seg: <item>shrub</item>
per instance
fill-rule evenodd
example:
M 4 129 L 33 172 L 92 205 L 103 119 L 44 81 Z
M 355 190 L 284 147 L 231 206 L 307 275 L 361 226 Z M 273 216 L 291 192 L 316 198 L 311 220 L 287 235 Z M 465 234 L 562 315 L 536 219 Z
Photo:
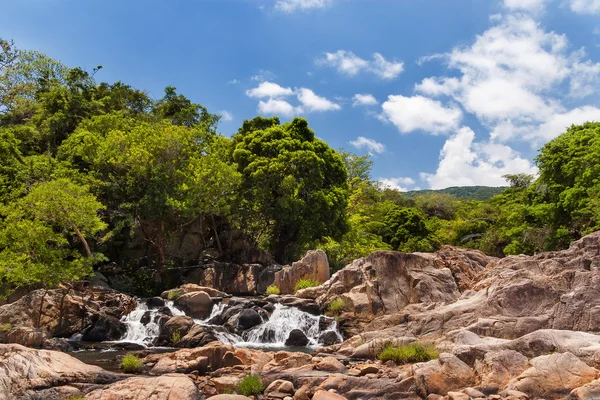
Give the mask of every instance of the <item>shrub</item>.
M 0 326 L 0 331 L 9 331 L 12 327 L 13 326 L 9 323 L 5 323 L 1 325 Z
M 280 290 L 277 286 L 273 285 L 271 285 L 267 288 L 266 293 L 266 294 L 271 295 L 280 295 Z
M 346 305 L 344 301 L 341 299 L 338 299 L 331 301 L 328 306 L 328 310 L 331 315 L 339 316 L 344 310 Z
M 174 345 L 178 344 L 181 339 L 181 334 L 179 330 L 172 332 L 172 338 L 171 336 L 172 342 Z
M 180 297 L 182 293 L 178 290 L 172 290 L 168 292 L 168 300 L 173 301 Z
M 388 345 L 379 353 L 378 358 L 383 362 L 391 360 L 398 364 L 421 362 L 429 361 L 430 360 L 435 359 L 440 355 L 433 346 L 424 346 L 418 343 L 413 343 L 405 346 L 396 346 Z
M 264 386 L 259 376 L 257 375 L 249 375 L 242 379 L 239 383 L 237 387 L 237 392 L 242 395 L 246 396 L 250 396 L 262 394 L 264 390 Z
M 73 396 L 68 399 L 70 400 L 85 400 L 85 397 L 83 396 Z
M 297 282 L 295 286 L 294 291 L 296 292 L 300 290 L 312 287 L 320 286 L 321 283 L 319 281 L 310 279 L 302 279 Z
M 136 373 L 140 371 L 142 367 L 142 363 L 140 359 L 136 355 L 132 354 L 127 354 L 123 359 L 120 365 L 124 372 L 129 373 Z

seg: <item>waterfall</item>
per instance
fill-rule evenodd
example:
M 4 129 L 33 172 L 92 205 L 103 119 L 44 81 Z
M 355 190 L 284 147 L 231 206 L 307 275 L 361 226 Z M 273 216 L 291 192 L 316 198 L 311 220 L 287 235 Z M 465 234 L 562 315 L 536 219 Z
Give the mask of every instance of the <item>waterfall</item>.
M 158 337 L 160 328 L 157 322 L 157 318 L 160 314 L 158 309 L 149 309 L 145 302 L 138 301 L 136 309 L 122 318 L 121 321 L 127 326 L 127 330 L 125 334 L 119 341 L 139 344 L 145 346 L 151 346 L 154 339 Z M 174 306 L 172 301 L 165 301 L 165 306 L 169 309 L 173 316 L 185 315 L 185 313 Z M 147 313 L 147 323 L 145 324 L 141 321 Z

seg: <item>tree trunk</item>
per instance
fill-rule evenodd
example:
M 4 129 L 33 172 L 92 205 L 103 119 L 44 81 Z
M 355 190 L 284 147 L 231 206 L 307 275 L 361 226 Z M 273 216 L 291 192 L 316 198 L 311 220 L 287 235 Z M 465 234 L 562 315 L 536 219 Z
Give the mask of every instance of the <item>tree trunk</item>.
M 215 221 L 214 214 L 211 214 L 211 219 L 214 233 L 216 242 L 218 247 L 219 255 L 222 255 L 223 253 L 223 252 L 220 241 L 218 231 L 217 233 L 217 229 Z
M 76 234 L 79 238 L 83 244 L 85 251 L 87 257 L 91 257 L 91 251 L 88 243 L 83 235 L 79 229 L 73 224 L 72 225 L 72 226 Z

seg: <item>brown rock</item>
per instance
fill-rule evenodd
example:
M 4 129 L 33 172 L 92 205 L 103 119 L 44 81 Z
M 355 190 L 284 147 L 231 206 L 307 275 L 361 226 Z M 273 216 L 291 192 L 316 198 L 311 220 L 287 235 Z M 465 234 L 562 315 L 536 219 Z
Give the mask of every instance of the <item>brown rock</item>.
M 268 399 L 284 399 L 284 398 L 294 394 L 295 390 L 292 382 L 285 380 L 278 379 L 274 381 L 265 389 L 264 394 Z
M 213 306 L 213 302 L 210 296 L 206 292 L 200 291 L 185 293 L 176 299 L 174 303 L 176 307 L 184 311 L 187 316 L 198 319 L 204 319 L 209 317 Z
M 250 398 L 245 396 L 240 395 L 220 394 L 221 395 L 212 396 L 206 399 L 209 400 L 250 400 Z
M 337 372 L 341 373 L 346 371 L 346 366 L 334 357 L 326 357 L 320 361 L 315 365 L 315 369 L 321 371 L 333 372 Z
M 170 318 L 164 325 L 160 331 L 158 339 L 158 343 L 165 345 L 172 344 L 173 333 L 179 332 L 180 338 L 184 338 L 190 330 L 194 324 L 194 322 L 192 318 L 188 316 L 176 316 Z
M 238 376 L 223 376 L 212 378 L 211 381 L 219 393 L 222 393 L 226 391 L 231 391 L 235 390 L 241 379 Z
M 591 382 L 573 390 L 568 396 L 568 400 L 593 400 L 600 399 L 600 380 L 595 380 Z
M 337 394 L 327 391 L 322 390 L 318 390 L 314 395 L 312 399 L 315 400 L 347 400 L 347 398 L 338 394 Z
M 156 377 L 134 377 L 109 385 L 102 389 L 95 390 L 87 394 L 85 398 L 89 400 L 144 400 L 148 399 L 159 400 L 200 400 L 202 396 L 191 379 L 184 375 L 178 374 L 169 374 Z
M 466 364 L 453 355 L 446 353 L 441 353 L 438 360 L 434 360 L 424 363 L 415 364 L 412 369 L 416 384 L 417 394 L 424 397 L 431 393 L 445 395 L 451 391 L 456 391 L 475 384 L 475 375 L 473 370 Z
M 280 289 L 281 294 L 290 294 L 294 293 L 294 288 L 298 281 L 305 279 L 315 280 L 322 283 L 327 281 L 330 276 L 328 259 L 326 253 L 321 250 L 312 250 L 307 252 L 305 256 L 299 261 L 293 263 L 292 266 L 286 266 L 280 271 L 275 273 L 275 279 L 273 284 Z
M 368 374 L 376 374 L 379 372 L 379 368 L 376 366 L 372 364 L 359 364 L 354 367 L 355 370 L 356 368 L 359 372 L 359 376 L 364 376 Z
M 481 382 L 480 386 L 483 390 L 491 392 L 496 392 L 506 387 L 510 380 L 515 378 L 525 371 L 529 366 L 528 358 L 513 350 L 502 350 L 500 351 L 487 353 L 482 361 L 477 361 L 475 365 L 475 369 L 481 378 Z
M 470 400 L 471 398 L 470 396 L 464 393 L 460 392 L 448 392 L 447 395 L 449 400 Z

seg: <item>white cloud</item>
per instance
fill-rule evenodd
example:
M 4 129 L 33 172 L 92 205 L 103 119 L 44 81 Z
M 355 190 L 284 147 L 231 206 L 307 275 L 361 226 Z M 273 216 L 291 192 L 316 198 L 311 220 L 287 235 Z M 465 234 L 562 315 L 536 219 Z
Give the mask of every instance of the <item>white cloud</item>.
M 275 9 L 287 13 L 292 13 L 298 10 L 306 10 L 322 8 L 326 7 L 332 3 L 332 0 L 276 0 L 275 5 Z
M 536 175 L 538 171 L 536 167 L 531 164 L 529 160 L 522 158 L 519 154 L 509 147 L 504 145 L 486 142 L 482 143 L 474 142 L 475 134 L 469 127 L 462 127 L 456 134 L 447 139 L 440 153 L 440 162 L 435 174 L 421 173 L 421 179 L 427 182 L 432 189 L 440 189 L 452 186 L 468 186 L 472 185 L 503 186 L 507 184 L 502 176 L 506 174 L 523 173 Z
M 274 80 L 277 76 L 272 72 L 268 70 L 260 70 L 257 74 L 251 77 L 251 80 L 262 82 L 265 81 Z
M 534 12 L 538 12 L 542 10 L 545 6 L 548 0 L 504 0 L 504 7 L 511 10 L 529 11 Z
M 258 105 L 258 111 L 260 114 L 275 115 L 282 115 L 288 117 L 296 116 L 297 115 L 302 114 L 303 111 L 301 107 L 295 107 L 291 105 L 291 104 L 284 100 L 270 98 L 266 102 L 261 100 Z
M 356 140 L 348 142 L 353 146 L 358 149 L 367 149 L 371 153 L 383 153 L 385 150 L 385 145 L 374 140 L 360 136 Z
M 411 190 L 405 186 L 415 185 L 415 181 L 409 177 L 398 177 L 394 178 L 380 178 L 378 182 L 383 188 L 397 190 L 402 192 L 406 192 Z M 413 188 L 412 190 L 418 190 L 417 188 Z
M 241 82 L 237 79 L 233 79 L 227 82 L 229 84 L 235 85 L 240 83 Z
M 536 147 L 558 136 L 566 131 L 572 124 L 579 125 L 589 121 L 596 122 L 600 122 L 600 108 L 593 106 L 585 106 L 576 108 L 564 113 L 554 115 L 538 127 L 528 132 L 523 133 L 526 139 L 532 140 L 533 146 Z
M 401 133 L 406 133 L 417 130 L 422 130 L 433 134 L 437 134 L 451 131 L 457 129 L 462 117 L 462 112 L 458 107 L 452 106 L 445 107 L 441 102 L 417 95 L 412 97 L 407 97 L 399 95 L 390 95 L 387 101 L 382 104 L 383 111 L 382 118 L 394 124 Z
M 294 91 L 290 87 L 285 88 L 275 83 L 267 81 L 260 83 L 258 87 L 246 91 L 247 96 L 251 97 L 260 98 L 270 97 L 271 98 L 276 98 L 289 96 L 294 94 Z
M 370 94 L 355 94 L 353 97 L 353 105 L 354 107 L 359 106 L 367 106 L 376 105 L 379 103 L 378 102 L 374 96 Z
M 233 119 L 233 117 L 231 113 L 226 110 L 223 110 L 218 113 L 221 115 L 221 120 L 226 122 L 234 120 Z
M 338 72 L 349 76 L 355 76 L 362 71 L 366 71 L 374 74 L 383 79 L 390 80 L 396 78 L 403 70 L 403 62 L 392 62 L 388 61 L 379 53 L 373 53 L 373 61 L 368 61 L 357 56 L 350 51 L 343 50 L 339 50 L 334 53 L 324 53 L 324 57 L 316 60 L 317 64 L 331 67 L 337 69 Z
M 577 13 L 582 14 L 600 14 L 600 0 L 570 0 L 570 5 L 572 10 Z
M 301 88 L 297 90 L 297 97 L 304 107 L 307 112 L 320 111 L 325 111 L 340 110 L 341 106 L 323 97 L 316 95 L 312 90 L 305 88 Z

